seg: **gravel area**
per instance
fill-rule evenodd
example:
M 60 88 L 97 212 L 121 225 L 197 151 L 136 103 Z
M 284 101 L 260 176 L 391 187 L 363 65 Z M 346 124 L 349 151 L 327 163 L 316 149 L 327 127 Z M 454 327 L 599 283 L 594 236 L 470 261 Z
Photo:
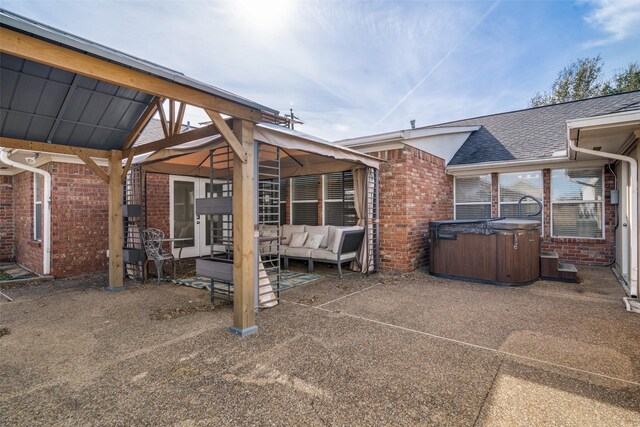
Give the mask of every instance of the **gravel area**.
M 15 302 L 0 301 L 0 328 L 11 332 L 0 337 L 0 425 L 506 425 L 616 425 L 640 425 L 640 315 L 627 313 L 621 300 L 623 292 L 608 268 L 580 268 L 581 284 L 539 282 L 527 287 L 509 288 L 438 279 L 420 271 L 402 275 L 347 275 L 340 281 L 333 268 L 320 266 L 316 271 L 326 277 L 283 293 L 281 305 L 258 314 L 259 334 L 241 339 L 229 333 L 233 307 L 227 304 L 209 305 L 207 291 L 150 281 L 146 285 L 128 281 L 126 292 L 106 293 L 106 275 L 96 274 L 5 290 Z

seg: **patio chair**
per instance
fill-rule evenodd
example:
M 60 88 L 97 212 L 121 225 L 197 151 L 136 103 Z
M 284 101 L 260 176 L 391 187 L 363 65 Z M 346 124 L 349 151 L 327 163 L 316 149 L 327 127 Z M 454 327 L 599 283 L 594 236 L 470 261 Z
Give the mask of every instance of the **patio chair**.
M 148 228 L 143 231 L 143 240 L 147 259 L 146 260 L 143 267 L 143 279 L 145 283 L 147 279 L 149 261 L 153 261 L 156 267 L 159 286 L 160 280 L 163 275 L 165 261 L 171 261 L 173 265 L 173 275 L 175 278 L 176 272 L 176 263 L 173 255 L 170 253 L 162 249 L 162 245 L 164 237 L 164 232 L 158 229 L 152 228 Z

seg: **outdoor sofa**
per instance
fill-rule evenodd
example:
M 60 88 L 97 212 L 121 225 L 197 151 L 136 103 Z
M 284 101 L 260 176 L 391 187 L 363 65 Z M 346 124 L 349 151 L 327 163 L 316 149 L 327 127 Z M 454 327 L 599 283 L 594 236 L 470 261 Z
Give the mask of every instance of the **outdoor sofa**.
M 357 226 L 324 226 L 292 225 L 286 224 L 281 227 L 281 234 L 280 255 L 283 260 L 285 270 L 287 270 L 289 259 L 294 259 L 307 261 L 309 274 L 314 271 L 314 262 L 328 263 L 337 265 L 340 276 L 342 278 L 342 264 L 353 261 L 360 265 L 357 254 L 364 239 L 364 228 Z M 264 225 L 260 231 L 261 237 L 275 236 L 277 232 L 275 226 Z M 277 245 L 273 242 L 261 242 L 261 252 L 277 251 Z

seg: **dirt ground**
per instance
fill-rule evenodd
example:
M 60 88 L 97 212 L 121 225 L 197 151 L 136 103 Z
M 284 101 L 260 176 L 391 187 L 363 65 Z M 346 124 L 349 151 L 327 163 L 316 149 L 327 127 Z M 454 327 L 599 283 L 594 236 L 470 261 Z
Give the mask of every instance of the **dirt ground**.
M 324 278 L 283 293 L 281 304 L 258 315 L 259 333 L 242 339 L 229 333 L 233 308 L 227 304 L 210 305 L 208 292 L 169 284 L 127 282 L 126 292 L 106 293 L 106 275 L 94 274 L 35 286 L 5 289 L 15 302 L 0 301 L 0 356 L 0 425 L 371 425 L 599 425 L 640 425 L 640 315 L 627 313 L 621 300 L 624 294 L 609 269 L 580 267 L 581 284 L 539 282 L 527 287 L 509 288 L 438 279 L 420 271 L 400 276 L 350 274 L 340 281 L 333 268 L 318 268 Z

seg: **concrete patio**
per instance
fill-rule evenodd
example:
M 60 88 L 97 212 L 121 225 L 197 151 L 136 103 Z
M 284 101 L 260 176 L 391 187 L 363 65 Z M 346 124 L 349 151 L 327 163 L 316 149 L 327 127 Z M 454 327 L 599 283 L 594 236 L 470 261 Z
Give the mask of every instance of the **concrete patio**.
M 638 425 L 640 421 L 640 315 L 624 312 L 623 292 L 608 268 L 581 268 L 582 284 L 539 282 L 527 287 L 507 288 L 435 279 L 422 271 L 404 275 L 348 276 L 338 281 L 332 269 L 318 270 L 328 277 L 284 293 L 282 305 L 258 314 L 259 335 L 241 339 L 228 333 L 231 306 L 210 307 L 207 292 L 172 285 L 130 284 L 127 293 L 105 293 L 106 276 L 93 275 L 36 286 L 4 290 L 16 301 L 0 301 L 0 325 L 9 328 L 9 334 L 0 337 L 0 422 L 5 425 L 100 424 L 256 425 L 552 425 Z

